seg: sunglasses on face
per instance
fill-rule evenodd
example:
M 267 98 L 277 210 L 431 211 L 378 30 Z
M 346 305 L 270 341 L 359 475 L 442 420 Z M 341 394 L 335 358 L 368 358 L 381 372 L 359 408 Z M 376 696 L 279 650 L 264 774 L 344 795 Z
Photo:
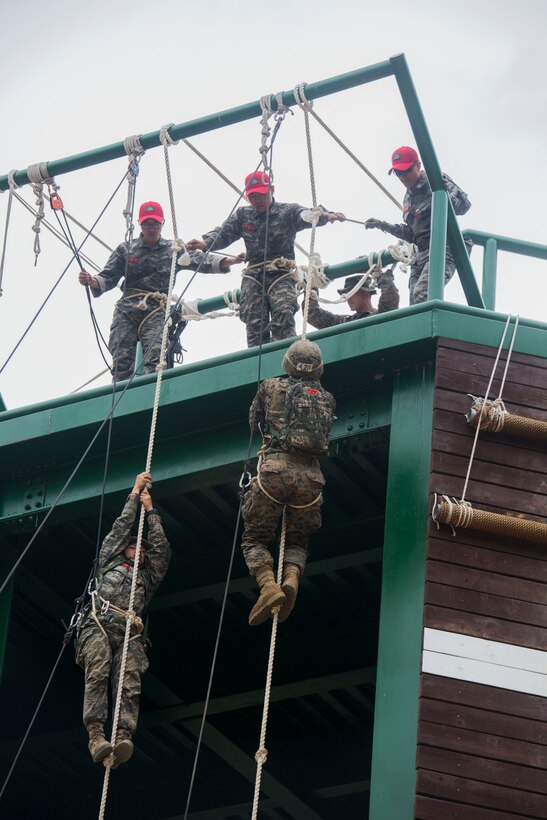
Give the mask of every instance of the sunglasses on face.
M 413 168 L 415 167 L 416 163 L 413 163 L 409 168 L 405 170 L 401 170 L 393 169 L 393 173 L 399 178 L 405 176 L 410 173 Z

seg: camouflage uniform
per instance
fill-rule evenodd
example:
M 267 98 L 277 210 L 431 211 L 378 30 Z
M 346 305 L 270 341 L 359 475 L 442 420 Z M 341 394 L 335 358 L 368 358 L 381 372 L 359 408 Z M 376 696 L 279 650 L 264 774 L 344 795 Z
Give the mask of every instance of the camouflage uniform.
M 381 229 L 399 238 L 417 245 L 418 249 L 412 260 L 409 283 L 410 294 L 409 303 L 414 304 L 426 301 L 428 297 L 429 253 L 431 223 L 432 195 L 431 187 L 424 171 L 422 171 L 418 182 L 411 190 L 407 189 L 403 204 L 403 214 L 404 224 L 381 223 Z M 472 205 L 466 195 L 447 174 L 443 174 L 444 185 L 457 215 L 464 215 Z M 445 263 L 445 284 L 451 279 L 455 271 L 455 263 L 449 246 L 447 245 Z
M 118 686 L 125 629 L 125 618 L 112 611 L 97 615 L 102 630 L 88 611 L 78 633 L 76 648 L 76 660 L 85 670 L 85 685 L 83 720 L 85 726 L 96 722 L 104 724 L 108 715 L 108 682 L 110 677 L 114 703 Z M 106 537 L 100 549 L 98 575 L 99 583 L 98 592 L 101 597 L 120 609 L 127 610 L 129 603 L 133 566 L 123 555 L 123 550 L 127 547 L 139 505 L 139 494 L 133 493 L 128 497 L 121 515 L 115 522 L 112 530 Z M 134 612 L 140 616 L 166 574 L 170 559 L 170 546 L 165 536 L 159 515 L 154 511 L 147 515 L 148 539 L 145 560 L 139 571 L 134 600 Z M 142 638 L 135 636 L 129 642 L 118 726 L 133 734 L 137 725 L 141 676 L 149 667 Z
M 301 213 L 306 209 L 299 204 L 277 203 L 274 198 L 268 211 L 259 214 L 252 206 L 240 207 L 222 226 L 202 235 L 208 247 L 217 250 L 227 247 L 241 237 L 244 241 L 246 249 L 247 265 L 243 275 L 240 300 L 240 318 L 245 323 L 248 347 L 295 336 L 296 332 L 294 315 L 298 309 L 295 280 L 290 270 L 290 261 L 295 259 L 294 243 L 298 231 L 311 228 L 311 224 L 302 220 Z M 270 271 L 264 268 L 264 256 L 269 262 L 283 257 L 288 263 L 279 262 L 276 270 Z M 317 224 L 321 226 L 327 223 L 327 215 L 323 214 Z
M 125 274 L 127 261 L 127 274 L 124 293 L 116 305 L 110 332 L 109 349 L 113 357 L 113 373 L 117 380 L 129 378 L 134 371 L 137 340 L 142 342 L 145 373 L 154 372 L 159 361 L 165 312 L 165 300 L 157 294 L 167 294 L 172 262 L 172 242 L 161 238 L 152 249 L 146 244 L 141 236 L 132 242 L 128 251 L 126 243 L 120 244 L 111 255 L 103 271 L 95 276 L 100 289 L 90 289 L 94 296 L 99 296 L 106 291 L 114 288 Z M 220 266 L 223 257 L 211 253 L 203 263 L 204 253 L 196 250 L 191 255 L 191 263 L 185 266 L 177 265 L 175 270 L 199 268 L 202 273 L 222 273 Z
M 320 307 L 317 293 L 313 289 L 310 293 L 310 297 L 308 313 L 308 322 L 316 328 L 320 329 L 338 325 L 397 309 L 399 305 L 399 291 L 395 285 L 392 272 L 387 270 L 379 277 L 378 282 L 381 292 L 378 308 L 368 312 L 345 315 L 335 314 Z
M 242 515 L 245 526 L 242 541 L 243 554 L 250 572 L 253 576 L 257 568 L 264 565 L 273 566 L 273 559 L 270 550 L 275 543 L 278 526 L 282 516 L 284 504 L 296 506 L 287 506 L 286 517 L 286 531 L 284 561 L 298 566 L 303 571 L 307 560 L 309 535 L 321 526 L 321 496 L 324 480 L 317 458 L 302 452 L 283 452 L 274 438 L 285 406 L 286 393 L 290 383 L 289 377 L 267 379 L 261 384 L 250 409 L 250 423 L 252 431 L 267 430 L 260 453 L 259 470 L 260 481 L 266 492 L 280 502 L 272 501 L 260 488 L 257 477 L 253 478 L 250 488 L 245 496 L 242 508 Z M 317 498 L 318 502 L 302 509 L 295 507 L 308 504 Z M 319 385 L 318 380 L 309 380 L 310 385 Z M 328 394 L 331 400 L 333 413 L 335 405 L 334 399 Z

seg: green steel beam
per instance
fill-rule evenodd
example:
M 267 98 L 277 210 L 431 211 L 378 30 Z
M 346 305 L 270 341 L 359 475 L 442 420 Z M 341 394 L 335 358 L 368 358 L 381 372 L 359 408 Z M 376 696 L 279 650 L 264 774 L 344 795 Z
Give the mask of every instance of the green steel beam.
M 359 258 L 334 265 L 324 267 L 324 274 L 331 280 L 352 275 L 358 273 L 363 273 L 369 270 L 368 258 Z M 215 296 L 207 299 L 199 300 L 197 304 L 197 309 L 200 314 L 204 314 L 227 307 L 223 296 Z M 390 253 L 384 251 L 381 255 L 382 266 L 393 264 L 394 260 Z M 377 263 L 378 255 L 374 253 L 373 262 Z M 236 298 L 239 303 L 240 296 L 239 289 L 236 293 Z
M 0 596 L 0 686 L 1 684 L 4 662 L 8 638 L 9 625 L 13 592 L 14 579 L 12 578 L 10 582 Z M 13 565 L 11 556 L 7 554 L 4 550 L 0 550 L 0 578 L 5 578 Z
M 486 246 L 489 239 L 493 239 L 496 243 L 498 250 L 541 259 L 547 259 L 547 245 L 540 244 L 490 233 L 483 232 L 472 229 L 467 229 L 463 231 L 463 237 L 470 238 L 476 245 Z
M 387 492 L 376 695 L 371 783 L 370 817 L 376 820 L 412 820 L 416 781 L 416 745 L 425 571 L 425 556 L 428 519 L 428 496 L 433 408 L 434 364 L 426 363 L 397 372 L 394 386 L 389 458 L 389 480 Z
M 444 190 L 442 173 L 433 144 L 404 53 L 390 58 L 394 73 L 412 129 L 424 167 L 433 192 Z M 448 241 L 454 257 L 462 285 L 469 305 L 477 307 L 485 307 L 482 299 L 451 203 L 449 202 L 447 230 Z
M 428 291 L 428 299 L 444 299 L 444 278 L 448 204 L 448 196 L 445 190 L 437 190 L 432 192 L 432 210 L 430 244 L 430 257 Z
M 495 310 L 496 292 L 497 262 L 497 243 L 495 239 L 489 238 L 485 244 L 483 267 L 483 274 L 482 293 L 486 309 Z
M 184 123 L 171 126 L 169 130 L 170 136 L 176 140 L 184 139 L 261 116 L 262 112 L 259 100 Z M 306 98 L 310 100 L 316 99 L 390 76 L 393 72 L 391 61 L 384 61 L 361 69 L 305 85 Z M 56 177 L 62 174 L 81 169 L 126 156 L 124 142 L 120 141 L 97 149 L 48 162 L 48 174 Z M 140 136 L 140 142 L 145 150 L 161 146 L 159 130 Z M 15 183 L 19 186 L 29 183 L 27 170 L 18 170 L 14 176 Z M 297 105 L 293 90 L 282 92 L 282 103 L 288 106 Z M 8 190 L 9 186 L 7 174 L 0 176 L 0 191 Z M 277 109 L 276 99 L 272 98 L 272 109 Z

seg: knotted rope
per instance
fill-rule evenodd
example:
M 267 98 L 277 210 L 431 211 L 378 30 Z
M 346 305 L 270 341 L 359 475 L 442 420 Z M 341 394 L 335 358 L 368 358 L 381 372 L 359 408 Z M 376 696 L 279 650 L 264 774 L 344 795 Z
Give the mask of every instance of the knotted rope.
M 41 162 L 35 164 L 29 165 L 27 169 L 27 176 L 32 185 L 32 190 L 36 197 L 36 203 L 37 208 L 36 219 L 32 229 L 35 234 L 34 246 L 35 262 L 35 267 L 41 250 L 40 243 L 40 236 L 41 222 L 44 218 L 44 195 L 43 188 L 44 184 L 51 184 L 53 181 L 48 172 L 48 162 Z
M 128 182 L 128 186 L 126 206 L 123 211 L 123 215 L 126 221 L 126 231 L 125 240 L 128 244 L 134 232 L 134 226 L 132 222 L 132 218 L 134 207 L 136 181 L 139 171 L 139 162 L 145 152 L 140 142 L 140 135 L 127 136 L 124 140 L 124 148 L 127 155 L 130 160 L 126 177 Z
M 2 252 L 2 256 L 0 262 L 0 296 L 2 296 L 2 285 L 5 261 L 7 244 L 7 240 L 11 214 L 12 203 L 14 192 L 18 185 L 15 183 L 14 176 L 16 169 L 12 169 L 8 174 L 9 194 L 7 208 Z
M 257 765 L 252 813 L 252 820 L 256 820 L 258 816 L 258 808 L 263 767 L 267 759 L 268 753 L 266 746 L 266 736 L 271 690 L 278 624 L 279 607 L 275 607 L 273 612 L 272 628 L 265 689 L 265 696 L 262 719 L 259 747 L 254 755 Z M 282 581 L 286 531 L 286 506 L 283 510 L 277 576 L 277 583 L 280 587 Z

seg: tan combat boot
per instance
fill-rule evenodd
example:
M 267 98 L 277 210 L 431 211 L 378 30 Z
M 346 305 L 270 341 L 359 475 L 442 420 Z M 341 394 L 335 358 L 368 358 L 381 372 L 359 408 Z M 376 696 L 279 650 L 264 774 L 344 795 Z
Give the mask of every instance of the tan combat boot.
M 299 587 L 299 580 L 301 572 L 300 567 L 294 564 L 288 563 L 283 567 L 283 578 L 281 588 L 285 595 L 285 601 L 282 606 L 278 618 L 278 622 L 282 623 L 288 618 L 295 604 Z
M 271 617 L 273 607 L 282 605 L 285 600 L 285 594 L 276 582 L 272 568 L 268 566 L 261 566 L 256 570 L 255 575 L 256 580 L 260 589 L 260 595 L 249 616 L 249 625 L 254 626 L 259 625 L 267 621 Z
M 132 736 L 130 732 L 123 728 L 121 728 L 117 731 L 114 749 L 114 761 L 112 765 L 113 770 L 130 759 L 134 751 L 134 745 L 132 741 Z
M 94 763 L 102 761 L 112 753 L 112 747 L 110 743 L 105 737 L 103 724 L 96 722 L 86 726 L 89 736 L 89 740 L 88 747 Z

